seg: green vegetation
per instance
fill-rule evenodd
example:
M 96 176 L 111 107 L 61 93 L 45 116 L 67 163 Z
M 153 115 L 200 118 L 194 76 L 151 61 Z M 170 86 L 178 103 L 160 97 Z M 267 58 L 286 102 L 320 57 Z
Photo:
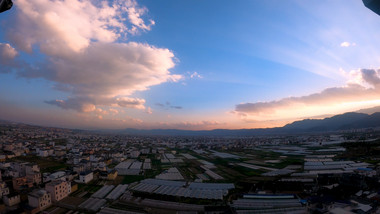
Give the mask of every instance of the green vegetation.
M 144 179 L 144 176 L 142 175 L 128 175 L 124 176 L 122 183 L 123 184 L 129 184 L 134 182 L 139 181 Z
M 162 170 L 161 163 L 161 161 L 156 159 L 151 159 L 151 164 L 152 168 L 160 171 Z
M 113 164 L 109 164 L 108 167 L 112 169 L 118 164 L 111 163 Z
M 366 162 L 372 164 L 376 164 L 380 163 L 380 140 L 375 140 L 377 141 L 365 142 L 347 142 L 342 144 L 342 146 L 347 150 L 340 155 L 336 157 L 342 159 L 354 160 L 358 160 Z
M 185 179 L 188 180 L 193 180 L 197 177 L 186 167 L 177 167 L 180 172 Z
M 229 163 L 233 162 L 237 162 L 237 160 L 235 159 L 219 158 L 219 157 L 217 158 L 209 161 L 215 164 L 216 165 L 228 166 L 229 164 Z
M 56 214 L 63 214 L 68 212 L 68 210 L 66 209 L 54 206 L 49 207 L 48 209 L 44 210 L 49 213 L 52 212 Z
M 268 165 L 271 167 L 277 168 L 280 169 L 287 167 L 285 166 L 294 165 L 303 165 L 304 163 L 304 162 L 303 158 L 289 157 L 287 157 L 287 158 L 283 160 L 279 163 L 272 163 Z
M 68 141 L 67 139 L 54 139 L 55 144 L 58 145 L 66 145 Z
M 130 205 L 126 205 L 125 203 L 113 203 L 108 207 L 121 210 L 129 211 L 140 212 L 144 212 L 144 209 L 143 209 L 139 207 Z
M 67 164 L 63 162 L 59 162 L 50 158 L 44 158 L 36 156 L 29 155 L 27 156 L 23 156 L 15 157 L 14 160 L 15 160 L 34 163 L 38 164 L 40 168 L 42 173 L 47 172 L 52 172 L 60 170 L 66 170 L 68 166 Z
M 41 171 L 42 173 L 47 172 L 53 172 L 61 170 L 65 170 L 67 169 L 67 165 L 65 164 L 56 163 L 58 164 L 53 166 L 52 166 L 44 168 L 43 170 L 41 167 Z
M 78 184 L 78 193 L 79 191 L 79 190 L 84 191 L 86 191 L 90 193 L 94 193 L 99 190 L 99 189 L 103 187 L 103 185 L 97 185 L 96 183 L 92 182 L 88 184 L 81 184 L 83 183 Z
M 161 173 L 161 171 L 155 170 L 145 170 L 144 178 L 146 179 L 147 178 L 153 178 L 157 175 Z
M 260 176 L 261 174 L 267 172 L 262 170 L 257 170 L 251 169 L 241 166 L 237 166 L 239 165 L 235 166 L 234 165 L 233 169 L 247 176 Z
M 283 154 L 274 152 L 270 151 L 260 150 L 254 150 L 255 152 L 254 154 L 256 155 L 257 159 L 264 160 L 280 159 L 278 158 Z

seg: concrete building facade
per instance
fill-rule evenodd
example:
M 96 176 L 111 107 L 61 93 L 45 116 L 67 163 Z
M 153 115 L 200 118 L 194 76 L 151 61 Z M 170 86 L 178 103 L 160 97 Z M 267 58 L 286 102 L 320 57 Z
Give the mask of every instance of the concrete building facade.
M 52 201 L 54 202 L 59 201 L 68 196 L 71 192 L 71 185 L 69 185 L 69 182 L 65 181 L 57 180 L 46 184 L 45 188 L 51 195 Z
M 45 190 L 41 189 L 37 190 L 35 190 L 32 192 L 28 194 L 28 198 L 29 204 L 31 207 L 39 208 L 40 211 L 44 210 L 52 204 L 51 195 L 50 193 Z

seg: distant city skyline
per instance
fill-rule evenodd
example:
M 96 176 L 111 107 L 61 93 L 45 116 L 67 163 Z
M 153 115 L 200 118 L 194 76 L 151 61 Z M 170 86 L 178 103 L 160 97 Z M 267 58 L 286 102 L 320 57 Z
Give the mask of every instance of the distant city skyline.
M 94 129 L 102 128 L 113 129 L 133 128 L 144 129 L 170 128 L 194 130 L 259 128 L 282 126 L 293 121 L 308 118 L 321 118 L 341 113 L 380 106 L 380 36 L 380 17 L 364 6 L 362 1 L 352 0 L 319 0 L 303 1 L 299 0 L 235 1 L 164 1 L 144 0 L 140 1 L 40 0 L 14 0 L 13 9 L 0 14 L 0 119 L 43 125 L 71 128 Z

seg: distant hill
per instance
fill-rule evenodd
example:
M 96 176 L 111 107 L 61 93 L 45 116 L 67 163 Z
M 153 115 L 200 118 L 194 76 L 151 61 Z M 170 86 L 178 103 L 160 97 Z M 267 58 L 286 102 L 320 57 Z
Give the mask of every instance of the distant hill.
M 358 110 L 358 111 L 355 112 L 359 113 L 371 114 L 375 113 L 380 112 L 380 106 L 374 106 L 376 107 L 367 108 Z
M 357 113 L 352 112 L 334 116 L 329 118 L 321 119 L 306 119 L 301 121 L 297 121 L 290 124 L 284 126 L 283 129 L 295 131 L 297 130 L 302 131 L 312 132 L 317 131 L 317 132 L 326 131 L 335 131 L 344 129 L 359 128 L 366 128 L 366 121 L 369 121 L 372 117 L 372 115 L 368 115 L 363 113 Z M 360 127 L 356 124 L 360 121 L 364 126 Z M 378 125 L 380 126 L 380 120 Z
M 197 131 L 172 129 L 154 129 L 150 130 L 132 129 L 131 128 L 119 130 L 112 129 L 106 130 L 94 130 L 64 129 L 79 132 L 90 132 L 94 133 L 117 134 L 164 136 L 233 136 L 249 136 L 272 135 L 280 135 L 310 133 L 334 132 L 355 129 L 362 129 L 380 127 L 380 112 L 370 114 L 355 112 L 350 112 L 343 114 L 337 115 L 323 119 L 307 119 L 293 122 L 282 127 L 258 129 L 237 129 L 233 130 L 229 129 L 201 130 Z M 12 124 L 27 125 L 22 123 L 16 123 L 4 120 L 0 120 L 0 124 Z M 371 111 L 375 109 L 365 109 L 360 111 Z M 43 126 L 35 126 L 39 128 Z M 36 125 L 29 125 L 33 127 Z
M 121 134 L 142 135 L 156 135 L 179 136 L 249 136 L 266 135 L 308 133 L 327 132 L 331 132 L 355 129 L 362 129 L 376 127 L 380 127 L 380 112 L 369 114 L 353 112 L 342 114 L 323 119 L 307 119 L 293 122 L 282 127 L 261 129 L 239 129 L 233 130 L 227 129 L 223 129 L 196 131 L 187 130 L 167 129 L 140 130 L 136 129 L 130 129 L 120 130 L 117 132 Z M 116 130 L 108 130 L 113 132 Z

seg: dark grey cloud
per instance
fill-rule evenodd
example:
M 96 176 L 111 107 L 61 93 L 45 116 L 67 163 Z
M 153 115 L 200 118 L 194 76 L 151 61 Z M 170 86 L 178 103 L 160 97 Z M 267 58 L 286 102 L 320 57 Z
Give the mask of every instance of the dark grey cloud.
M 177 110 L 182 109 L 184 108 L 181 106 L 179 106 L 171 105 L 171 103 L 167 101 L 168 102 L 162 103 L 156 103 L 155 105 L 162 108 L 167 109 L 179 109 Z

